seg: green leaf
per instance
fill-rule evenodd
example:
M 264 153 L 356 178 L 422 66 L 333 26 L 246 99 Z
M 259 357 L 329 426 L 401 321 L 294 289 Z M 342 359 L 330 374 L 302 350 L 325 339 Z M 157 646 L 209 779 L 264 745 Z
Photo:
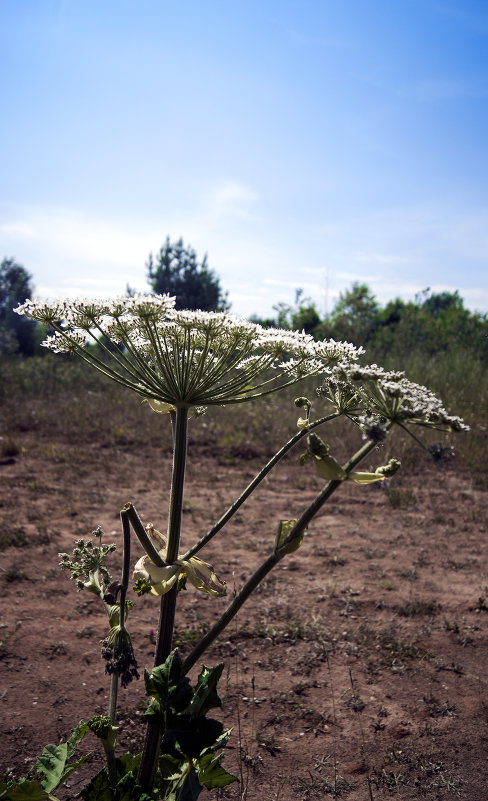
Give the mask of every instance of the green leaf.
M 292 553 L 299 548 L 303 541 L 304 531 L 303 531 L 284 546 L 283 544 L 287 538 L 291 533 L 297 522 L 297 520 L 282 520 L 279 524 L 278 530 L 275 541 L 275 551 L 281 556 Z
M 50 798 L 49 794 L 44 790 L 39 782 L 22 779 L 17 782 L 13 781 L 6 783 L 0 783 L 0 797 L 1 801 L 43 801 Z
M 84 801 L 154 801 L 154 797 L 143 790 L 141 786 L 137 784 L 137 778 L 135 774 L 141 755 L 134 756 L 127 754 L 116 760 L 117 774 L 119 779 L 115 787 L 111 786 L 105 767 L 81 790 L 80 795 Z M 131 769 L 126 771 L 127 766 Z
M 363 484 L 367 484 L 385 480 L 385 475 L 378 473 L 373 473 L 353 471 L 348 474 L 347 478 L 355 483 L 365 485 Z
M 63 773 L 60 784 L 64 784 L 67 778 L 75 771 L 89 758 L 90 754 L 83 754 L 79 759 L 74 762 L 67 765 Z
M 165 705 L 169 698 L 171 692 L 176 686 L 181 674 L 181 660 L 174 649 L 163 664 L 156 667 L 150 673 L 145 669 L 145 676 L 146 694 L 155 698 Z
M 159 726 L 164 729 L 165 724 L 165 720 L 161 711 L 161 707 L 160 703 L 156 699 L 152 698 L 144 714 L 145 721 Z
M 225 747 L 232 733 L 232 729 L 228 729 L 223 732 L 220 736 L 215 739 L 214 743 L 207 747 L 202 750 L 199 757 L 200 759 L 205 755 L 214 753 L 218 750 Z
M 163 736 L 161 744 L 161 752 L 180 759 L 182 755 L 194 758 L 199 758 L 203 749 L 211 747 L 222 733 L 223 727 L 221 721 L 190 715 L 178 714 L 169 721 L 169 727 Z
M 73 763 L 69 764 L 69 761 L 75 753 L 76 745 L 86 734 L 89 730 L 88 724 L 81 722 L 73 731 L 68 741 L 57 746 L 52 744 L 45 747 L 40 757 L 36 758 L 36 770 L 45 777 L 41 782 L 43 789 L 48 793 L 52 792 L 61 784 L 79 767 L 86 761 L 88 755 L 82 755 L 78 760 Z
M 321 477 L 329 481 L 333 480 L 342 481 L 347 478 L 347 474 L 335 458 L 329 455 L 320 456 L 314 455 L 314 462 L 317 474 Z
M 197 767 L 198 779 L 209 790 L 215 788 L 223 787 L 233 782 L 238 781 L 236 777 L 226 771 L 220 764 L 221 755 L 215 756 L 208 754 L 198 760 Z
M 77 727 L 74 729 L 67 742 L 67 755 L 69 760 L 75 752 L 76 747 L 77 743 L 81 741 L 89 731 L 89 727 L 87 723 L 81 720 Z
M 154 801 L 154 797 L 144 791 L 142 787 L 137 782 L 137 777 L 131 772 L 122 777 L 115 787 L 115 797 L 116 801 Z
M 196 716 L 204 716 L 210 709 L 223 706 L 217 692 L 217 684 L 223 672 L 224 662 L 213 668 L 209 668 L 203 664 L 197 682 L 192 699 L 188 711 Z
M 141 754 L 131 754 L 129 752 L 116 759 L 116 763 L 117 775 L 123 776 L 132 771 L 135 775 L 138 770 L 141 758 Z
M 90 781 L 80 792 L 80 797 L 86 801 L 115 801 L 114 793 L 110 785 L 109 778 L 104 767 L 100 772 L 93 777 Z
M 68 743 L 63 743 L 57 746 L 52 744 L 45 747 L 40 757 L 36 758 L 36 768 L 38 772 L 43 774 L 45 778 L 41 782 L 43 789 L 48 793 L 55 789 L 61 783 L 68 758 Z
M 187 769 L 188 760 L 182 761 L 181 758 L 176 758 L 165 754 L 158 759 L 158 769 L 161 776 L 164 780 L 176 780 L 181 776 L 183 771 Z
M 203 788 L 199 782 L 195 770 L 192 768 L 185 776 L 183 782 L 178 784 L 172 793 L 165 795 L 165 801 L 192 801 L 196 801 Z

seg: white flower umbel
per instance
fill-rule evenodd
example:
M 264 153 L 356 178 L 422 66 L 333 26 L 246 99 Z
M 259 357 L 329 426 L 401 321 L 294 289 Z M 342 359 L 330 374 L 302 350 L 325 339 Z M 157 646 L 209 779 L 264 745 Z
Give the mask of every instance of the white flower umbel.
M 150 400 L 173 407 L 217 405 L 242 402 L 273 392 L 306 376 L 322 372 L 339 363 L 347 364 L 355 360 L 362 351 L 349 344 L 332 341 L 315 342 L 311 336 L 299 332 L 265 328 L 226 313 L 174 310 L 174 297 L 141 295 L 133 298 L 122 298 L 111 301 L 68 300 L 54 303 L 38 303 L 28 301 L 14 309 L 17 313 L 48 324 L 55 331 L 42 344 L 55 352 L 74 352 L 105 374 Z M 168 407 L 152 405 L 156 411 L 167 411 Z

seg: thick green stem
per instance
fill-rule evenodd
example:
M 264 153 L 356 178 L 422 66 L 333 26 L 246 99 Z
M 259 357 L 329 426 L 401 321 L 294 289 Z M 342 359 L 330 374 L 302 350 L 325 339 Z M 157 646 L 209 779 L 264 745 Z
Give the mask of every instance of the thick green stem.
M 264 561 L 247 582 L 222 614 L 220 618 L 194 648 L 189 655 L 184 661 L 182 667 L 182 675 L 186 674 L 194 665 L 204 652 L 226 627 L 242 606 L 251 594 L 270 571 L 282 558 L 277 554 L 273 553 Z
M 120 606 L 119 624 L 121 629 L 125 629 L 126 596 L 128 587 L 130 567 L 130 523 L 126 510 L 121 510 L 121 519 L 123 531 L 123 562 L 120 587 L 120 594 L 119 598 Z M 111 675 L 109 705 L 108 716 L 113 727 L 116 723 L 116 715 L 118 692 L 119 676 L 116 672 Z M 116 783 L 116 764 L 115 749 L 104 746 L 106 757 L 108 774 L 112 784 Z
M 236 614 L 259 584 L 280 560 L 282 557 L 275 551 L 261 564 L 208 632 L 197 644 L 183 663 L 182 671 L 185 675 L 195 664 L 204 652 L 221 633 Z M 300 517 L 285 541 L 280 546 L 281 551 L 291 541 L 298 538 L 305 530 L 310 522 L 333 493 L 344 482 L 337 480 L 329 482 Z M 374 442 L 368 441 L 344 466 L 345 472 L 350 472 L 375 446 Z
M 168 524 L 168 541 L 166 557 L 166 563 L 171 564 L 177 559 L 179 547 L 186 461 L 188 409 L 184 407 L 177 409 L 176 413 L 172 415 L 174 451 L 169 513 Z M 161 598 L 159 627 L 155 658 L 155 666 L 163 664 L 171 652 L 173 635 L 177 590 L 176 586 Z M 140 785 L 147 790 L 151 790 L 154 784 L 155 772 L 160 749 L 161 735 L 160 726 L 153 724 L 148 724 L 141 760 L 138 779 Z
M 117 772 L 115 750 L 105 749 L 106 760 L 107 764 L 107 770 L 110 782 L 113 787 L 117 782 Z
M 182 559 L 187 560 L 194 555 L 210 541 L 224 526 L 233 516 L 261 482 L 281 459 L 285 456 L 287 452 L 313 429 L 340 416 L 340 413 L 335 412 L 310 424 L 308 428 L 300 431 L 291 438 L 268 462 L 250 483 L 242 493 L 217 522 L 195 545 L 186 552 Z
M 116 713 L 118 690 L 118 674 L 112 672 L 111 676 L 110 687 L 109 712 L 108 716 L 113 726 L 115 725 L 116 719 Z
M 122 510 L 120 514 L 123 531 L 123 564 L 120 589 L 120 626 L 122 630 L 125 626 L 126 608 L 126 596 L 129 582 L 130 566 L 130 521 L 126 510 Z

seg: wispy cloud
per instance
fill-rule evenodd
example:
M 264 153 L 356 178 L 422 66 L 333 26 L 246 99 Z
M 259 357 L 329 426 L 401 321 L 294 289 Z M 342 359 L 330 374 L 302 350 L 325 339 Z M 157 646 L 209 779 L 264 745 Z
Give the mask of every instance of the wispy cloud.
M 124 291 L 127 283 L 139 290 L 147 290 L 145 263 L 149 252 L 158 250 L 167 235 L 173 238 L 182 235 L 201 257 L 208 251 L 210 265 L 218 274 L 236 313 L 247 316 L 253 313 L 268 317 L 278 301 L 293 304 L 297 287 L 315 302 L 320 312 L 331 310 L 338 298 L 354 282 L 367 283 L 382 304 L 397 296 L 410 301 L 423 287 L 445 285 L 459 290 L 471 308 L 488 308 L 485 272 L 488 259 L 488 208 L 461 209 L 441 203 L 372 211 L 354 219 L 335 217 L 322 224 L 313 224 L 307 219 L 298 219 L 291 232 L 274 219 L 256 191 L 244 183 L 228 180 L 201 187 L 190 210 L 168 209 L 154 217 L 141 220 L 105 218 L 74 210 L 34 207 L 4 209 L 0 232 L 0 252 L 17 257 L 33 275 L 40 296 L 70 295 L 115 295 Z

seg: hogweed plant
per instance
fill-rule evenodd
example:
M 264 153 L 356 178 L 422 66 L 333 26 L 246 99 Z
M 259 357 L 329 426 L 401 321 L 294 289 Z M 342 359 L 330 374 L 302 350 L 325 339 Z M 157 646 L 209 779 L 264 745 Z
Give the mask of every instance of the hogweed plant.
M 197 798 L 203 786 L 211 790 L 237 780 L 221 766 L 221 757 L 230 733 L 206 713 L 221 704 L 216 687 L 224 665 L 210 668 L 203 664 L 193 687 L 187 675 L 270 571 L 289 554 L 299 549 L 308 525 L 334 492 L 346 481 L 364 484 L 385 480 L 397 471 L 401 464 L 394 459 L 370 472 L 356 470 L 360 462 L 381 444 L 394 425 L 410 431 L 413 426 L 425 426 L 443 431 L 460 431 L 467 428 L 459 418 L 448 415 L 439 399 L 424 387 L 409 382 L 403 373 L 387 372 L 377 366 L 361 367 L 356 360 L 364 352 L 350 344 L 332 341 L 317 342 L 304 333 L 262 327 L 224 313 L 175 310 L 174 299 L 166 295 L 133 297 L 112 301 L 25 302 L 15 311 L 47 325 L 53 332 L 43 344 L 57 353 L 74 353 L 113 380 L 139 394 L 156 413 L 168 413 L 173 432 L 173 460 L 167 528 L 164 535 L 151 524 L 145 527 L 131 502 L 120 511 L 123 536 L 123 566 L 120 580 L 112 578 L 105 563 L 116 546 L 103 544 L 101 529 L 94 531 L 95 540 L 77 540 L 72 555 L 61 554 L 61 568 L 69 570 L 79 589 L 96 594 L 107 615 L 108 632 L 102 643 L 102 654 L 110 680 L 110 700 L 107 714 L 80 723 L 66 743 L 48 746 L 37 760 L 37 775 L 0 784 L 1 799 L 55 799 L 54 792 L 87 757 L 76 757 L 75 748 L 89 730 L 102 741 L 107 765 L 80 792 L 82 799 L 110 801 L 164 799 L 179 801 Z M 294 402 L 301 411 L 297 431 L 261 470 L 213 527 L 184 553 L 179 553 L 189 418 L 204 413 L 205 407 L 266 401 L 266 397 L 311 376 L 317 376 L 317 402 L 326 405 L 326 415 L 313 419 L 311 400 L 301 396 Z M 300 462 L 310 464 L 325 485 L 299 517 L 281 520 L 268 556 L 183 661 L 172 646 L 178 592 L 190 582 L 198 591 L 215 596 L 225 596 L 226 586 L 213 567 L 196 555 L 218 534 L 282 457 L 302 439 L 307 445 Z M 145 690 L 150 699 L 144 716 L 147 727 L 142 754 L 116 756 L 118 690 L 140 675 L 126 623 L 133 601 L 128 601 L 131 533 L 137 537 L 145 552 L 132 569 L 135 595 L 148 593 L 161 599 L 154 669 L 144 671 Z M 364 444 L 345 464 L 340 464 L 316 430 L 343 416 L 363 432 Z

